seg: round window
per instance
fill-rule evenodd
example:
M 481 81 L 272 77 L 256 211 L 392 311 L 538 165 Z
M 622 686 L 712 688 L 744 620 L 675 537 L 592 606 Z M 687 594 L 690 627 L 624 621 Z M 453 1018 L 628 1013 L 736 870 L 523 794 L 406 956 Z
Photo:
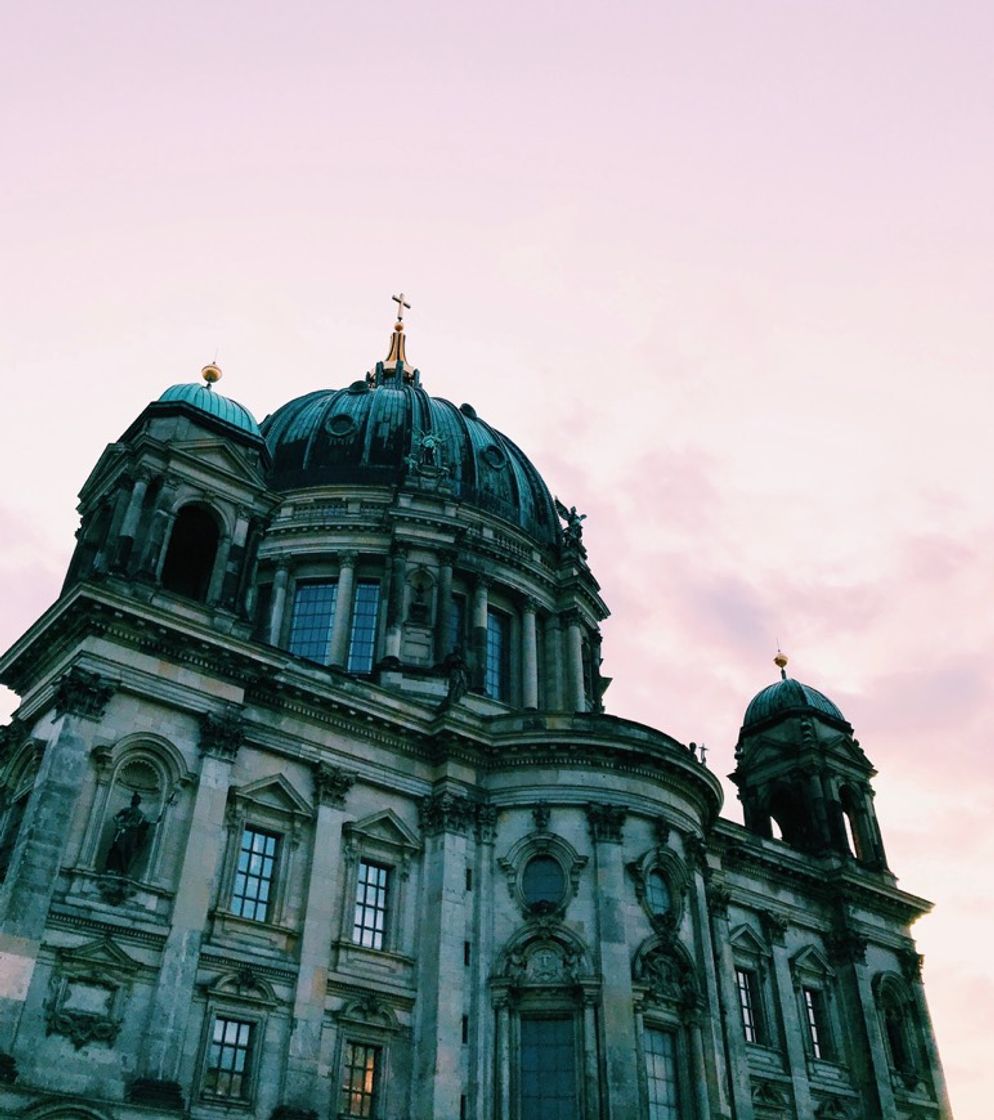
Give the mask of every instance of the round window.
M 657 869 L 653 869 L 649 873 L 646 880 L 647 892 L 647 898 L 650 910 L 656 915 L 668 912 L 672 906 L 672 901 L 669 886 L 662 872 Z
M 342 437 L 350 434 L 356 429 L 356 424 L 353 418 L 349 415 L 345 413 L 338 413 L 327 420 L 326 427 L 329 433 L 334 436 Z
M 555 907 L 561 904 L 565 894 L 566 884 L 563 869 L 557 860 L 549 856 L 541 855 L 533 857 L 526 865 L 522 877 L 522 889 L 526 902 L 533 907 L 540 906 Z

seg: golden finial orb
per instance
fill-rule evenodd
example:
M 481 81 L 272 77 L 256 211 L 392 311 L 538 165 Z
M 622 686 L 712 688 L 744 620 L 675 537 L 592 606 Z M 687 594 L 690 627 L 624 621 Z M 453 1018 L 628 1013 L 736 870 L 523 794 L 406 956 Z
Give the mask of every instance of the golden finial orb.
M 778 668 L 783 669 L 788 665 L 788 658 L 785 654 L 778 650 L 777 655 L 773 658 L 774 663 Z
M 209 385 L 216 383 L 222 376 L 222 372 L 219 366 L 214 363 L 209 363 L 202 368 L 201 375 L 204 381 Z

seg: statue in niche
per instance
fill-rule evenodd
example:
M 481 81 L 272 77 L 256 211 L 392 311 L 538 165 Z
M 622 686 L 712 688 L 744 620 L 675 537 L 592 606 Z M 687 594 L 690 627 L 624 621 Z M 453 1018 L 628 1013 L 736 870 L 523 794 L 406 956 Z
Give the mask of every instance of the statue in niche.
M 448 683 L 447 694 L 442 704 L 443 710 L 452 707 L 464 696 L 468 689 L 470 680 L 468 667 L 463 657 L 461 646 L 457 646 L 455 650 L 446 657 L 442 667 L 447 671 Z
M 146 843 L 152 824 L 142 811 L 140 807 L 142 800 L 141 795 L 135 791 L 131 799 L 130 805 L 118 811 L 114 818 L 114 833 L 105 863 L 105 871 L 125 876 L 130 872 Z

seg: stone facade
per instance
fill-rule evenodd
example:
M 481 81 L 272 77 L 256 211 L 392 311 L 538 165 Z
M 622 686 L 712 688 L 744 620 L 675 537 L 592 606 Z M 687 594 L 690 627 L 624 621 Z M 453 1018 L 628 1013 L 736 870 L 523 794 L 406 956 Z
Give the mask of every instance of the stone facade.
M 598 625 L 607 613 L 587 564 L 575 509 L 557 541 L 497 509 L 477 474 L 471 495 L 449 444 L 408 428 L 395 479 L 371 473 L 276 488 L 272 445 L 229 410 L 199 408 L 189 391 L 152 405 L 100 460 L 82 492 L 80 539 L 61 598 L 0 661 L 0 678 L 22 696 L 0 753 L 0 1115 L 50 1120 L 156 1120 L 247 1116 L 270 1120 L 369 1116 L 384 1120 L 668 1119 L 693 1120 L 938 1120 L 950 1117 L 921 982 L 921 962 L 907 929 L 929 904 L 895 887 L 872 809 L 871 766 L 835 706 L 773 693 L 744 725 L 736 771 L 747 827 L 720 818 L 721 786 L 693 749 L 645 726 L 603 714 Z M 412 393 L 420 378 L 408 365 L 401 359 L 354 393 Z M 495 440 L 481 452 L 497 472 L 508 452 Z M 321 422 L 332 436 L 350 434 L 343 412 Z

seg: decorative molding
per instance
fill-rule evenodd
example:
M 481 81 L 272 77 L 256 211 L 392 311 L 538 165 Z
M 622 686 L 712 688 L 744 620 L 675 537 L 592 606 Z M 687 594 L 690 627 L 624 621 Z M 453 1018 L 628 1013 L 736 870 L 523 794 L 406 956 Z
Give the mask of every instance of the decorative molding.
M 355 772 L 323 762 L 317 762 L 314 766 L 314 778 L 315 798 L 319 803 L 338 807 L 343 807 L 347 795 L 356 780 L 357 776 Z
M 731 892 L 723 886 L 713 885 L 707 888 L 707 901 L 710 912 L 713 917 L 727 920 L 729 905 L 731 901 Z
M 120 1031 L 133 977 L 140 968 L 139 962 L 131 958 L 107 936 L 97 941 L 71 949 L 58 949 L 56 963 L 49 981 L 49 992 L 44 1005 L 47 1034 L 58 1034 L 68 1037 L 77 1050 L 91 1042 L 114 1043 Z
M 763 911 L 760 916 L 764 931 L 771 944 L 783 945 L 786 933 L 790 926 L 790 922 L 788 918 L 772 911 Z
M 834 963 L 864 964 L 868 940 L 860 934 L 847 930 L 827 936 L 825 942 L 829 958 Z
M 542 800 L 535 805 L 532 810 L 532 815 L 536 830 L 541 831 L 546 831 L 550 821 L 551 811 L 546 801 Z
M 422 831 L 429 836 L 445 832 L 451 832 L 464 835 L 477 816 L 477 805 L 464 796 L 445 791 L 444 792 L 427 796 L 421 799 L 418 806 L 419 821 Z
M 913 948 L 907 948 L 898 951 L 897 955 L 902 975 L 908 983 L 921 982 L 924 961 L 924 957 Z
M 230 710 L 221 715 L 210 712 L 203 714 L 201 721 L 200 752 L 223 761 L 233 762 L 245 740 L 245 725 L 235 710 Z
M 480 804 L 477 808 L 476 833 L 477 840 L 487 843 L 493 843 L 496 838 L 496 826 L 498 811 L 494 805 Z
M 73 667 L 56 682 L 54 699 L 56 717 L 67 714 L 93 720 L 100 720 L 114 691 L 114 685 L 106 678 L 97 673 Z
M 586 809 L 591 838 L 596 842 L 622 843 L 622 827 L 628 812 L 627 808 L 606 803 L 589 803 Z
M 671 830 L 670 824 L 664 816 L 658 814 L 653 823 L 653 830 L 658 845 L 663 846 L 667 846 Z

